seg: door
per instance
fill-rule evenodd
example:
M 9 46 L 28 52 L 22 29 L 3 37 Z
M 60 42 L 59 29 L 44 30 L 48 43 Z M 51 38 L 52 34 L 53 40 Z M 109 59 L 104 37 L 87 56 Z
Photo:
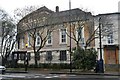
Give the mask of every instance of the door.
M 116 54 L 116 50 L 114 49 L 107 49 L 106 54 L 107 64 L 116 64 L 116 58 L 117 60 Z

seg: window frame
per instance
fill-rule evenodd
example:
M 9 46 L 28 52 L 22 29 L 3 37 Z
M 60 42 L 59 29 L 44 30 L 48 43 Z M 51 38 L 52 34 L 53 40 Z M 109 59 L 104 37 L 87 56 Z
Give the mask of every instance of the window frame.
M 42 40 L 40 39 L 39 32 L 36 33 L 36 43 L 35 44 L 36 44 L 36 46 L 40 46 L 40 41 Z M 39 44 L 38 44 L 38 41 L 39 41 Z M 39 40 L 38 40 L 39 39 Z
M 109 44 L 113 44 L 114 43 L 113 38 L 113 33 L 111 33 L 107 35 L 107 43 Z
M 53 33 L 51 32 L 48 33 L 47 31 L 47 36 L 48 34 L 47 39 L 46 45 L 52 45 L 53 41 L 52 37 Z M 48 42 L 51 41 L 51 43 Z M 50 35 L 49 36 L 49 34 L 50 34 Z M 50 38 L 49 39 L 49 37 L 50 37 Z
M 62 50 L 60 51 L 59 60 L 62 61 L 67 61 L 67 51 L 66 50 Z
M 83 27 L 80 34 L 81 36 L 81 40 L 79 40 L 79 42 L 81 46 L 85 46 L 85 37 L 84 30 L 84 26 L 80 26 Z M 78 38 L 79 33 L 78 35 L 78 30 L 76 30 L 76 38 L 78 41 L 79 36 Z
M 24 43 L 24 38 L 22 38 L 21 41 L 21 46 L 23 49 L 25 44 Z
M 60 44 L 67 44 L 67 35 L 66 32 L 67 34 L 67 29 L 65 28 L 61 28 L 60 31 Z M 65 39 L 65 41 L 62 41 L 62 39 Z M 66 38 L 61 38 L 64 36 Z M 61 31 L 64 30 L 65 30 L 65 32 Z
M 30 43 L 31 41 L 31 37 L 28 31 L 27 35 L 28 39 L 27 41 L 28 47 L 32 47 L 31 46 L 30 44 L 32 43 Z
M 46 61 L 52 61 L 53 57 L 52 55 L 52 51 L 47 51 L 46 54 Z

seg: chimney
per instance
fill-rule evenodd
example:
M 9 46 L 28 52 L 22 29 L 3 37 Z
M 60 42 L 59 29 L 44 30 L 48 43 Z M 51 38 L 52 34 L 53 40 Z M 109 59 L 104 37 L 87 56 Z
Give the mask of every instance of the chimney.
M 59 12 L 59 6 L 56 6 L 56 12 Z

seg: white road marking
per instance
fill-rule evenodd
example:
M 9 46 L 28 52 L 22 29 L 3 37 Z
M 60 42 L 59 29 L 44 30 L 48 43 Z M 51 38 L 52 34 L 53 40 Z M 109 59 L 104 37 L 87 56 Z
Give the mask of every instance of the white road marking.
M 53 78 L 60 77 L 56 75 L 52 77 L 55 77 Z
M 44 77 L 47 78 L 53 78 L 50 76 L 46 76 L 48 77 Z

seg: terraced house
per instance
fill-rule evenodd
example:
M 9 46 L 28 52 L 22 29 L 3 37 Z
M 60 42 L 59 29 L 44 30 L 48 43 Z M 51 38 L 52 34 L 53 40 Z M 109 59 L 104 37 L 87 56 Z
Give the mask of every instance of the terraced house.
M 95 20 L 94 24 L 96 29 L 99 25 L 100 27 L 99 23 L 101 24 L 101 28 L 102 34 L 101 32 L 102 36 L 101 35 L 102 39 L 102 54 L 103 54 L 102 56 L 104 60 L 104 62 L 106 69 L 110 69 L 111 68 L 115 70 L 116 68 L 118 71 L 119 66 L 118 66 L 120 63 L 120 51 L 119 46 L 120 48 L 119 43 L 120 45 L 120 38 L 119 33 L 120 29 L 119 31 L 120 27 L 119 29 L 120 25 L 119 26 L 120 18 L 119 20 L 120 13 L 119 12 L 115 13 L 112 13 L 100 14 L 96 16 L 95 15 Z M 99 39 L 96 39 L 95 41 L 95 45 L 98 51 L 99 51 L 99 46 L 98 42 L 99 44 Z M 101 20 L 98 19 L 102 18 L 101 19 Z M 100 56 L 99 54 L 98 56 Z
M 52 11 L 47 8 L 47 7 L 44 6 L 29 14 L 19 21 L 18 26 L 18 49 L 21 50 L 25 51 L 27 50 L 29 54 L 29 62 L 34 64 L 34 59 L 35 57 L 38 61 L 38 63 L 69 63 L 70 61 L 70 54 L 69 50 L 70 48 L 70 44 L 71 44 L 71 48 L 73 48 L 77 46 L 78 45 L 82 47 L 84 47 L 86 46 L 86 42 L 90 37 L 94 29 L 93 22 L 94 21 L 93 17 L 90 12 L 85 12 L 79 9 L 78 8 L 64 11 L 59 11 L 59 7 L 57 5 L 56 10 L 57 11 Z M 94 47 L 94 40 L 88 45 L 87 44 L 88 49 L 90 47 Z M 22 57 L 22 54 L 20 54 L 20 57 Z M 22 62 L 22 60 L 19 60 L 19 62 Z M 80 39 L 78 38 L 79 36 L 80 38 Z M 71 35 L 70 33 L 71 31 Z M 71 38 L 71 42 L 70 41 Z M 35 53 L 37 54 L 34 54 Z

